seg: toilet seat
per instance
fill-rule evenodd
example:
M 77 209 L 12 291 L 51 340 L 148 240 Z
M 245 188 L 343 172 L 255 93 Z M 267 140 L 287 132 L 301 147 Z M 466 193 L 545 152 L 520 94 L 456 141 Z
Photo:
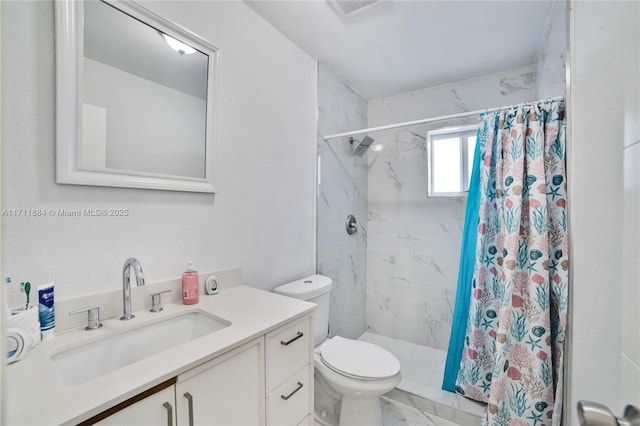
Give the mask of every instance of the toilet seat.
M 390 378 L 397 375 L 400 370 L 400 365 L 396 357 L 387 351 L 375 345 L 366 342 L 342 338 L 339 335 L 325 341 L 320 348 L 320 357 L 322 362 L 329 368 L 339 374 L 352 378 L 363 380 L 380 380 Z

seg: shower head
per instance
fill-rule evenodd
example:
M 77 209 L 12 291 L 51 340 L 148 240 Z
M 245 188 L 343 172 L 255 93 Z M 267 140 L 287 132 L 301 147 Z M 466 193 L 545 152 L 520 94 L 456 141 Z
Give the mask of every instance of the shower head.
M 352 154 L 356 155 L 362 158 L 374 141 L 375 140 L 367 135 L 365 135 L 360 141 L 352 137 L 350 138 L 350 142 L 353 147 Z

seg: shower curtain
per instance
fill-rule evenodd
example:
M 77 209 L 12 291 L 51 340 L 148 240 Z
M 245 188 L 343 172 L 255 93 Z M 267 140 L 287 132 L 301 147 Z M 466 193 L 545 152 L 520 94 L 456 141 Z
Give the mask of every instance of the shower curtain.
M 472 282 L 459 282 L 459 286 L 468 286 L 466 333 L 462 343 L 458 342 L 460 361 L 456 377 L 455 391 L 467 397 L 487 403 L 485 425 L 527 424 L 540 425 L 560 424 L 562 395 L 562 367 L 568 296 L 568 274 L 569 264 L 566 207 L 566 176 L 564 103 L 560 101 L 522 105 L 484 116 L 478 131 L 479 151 L 479 206 L 474 226 L 467 227 L 476 235 Z M 455 350 L 454 330 L 449 350 Z

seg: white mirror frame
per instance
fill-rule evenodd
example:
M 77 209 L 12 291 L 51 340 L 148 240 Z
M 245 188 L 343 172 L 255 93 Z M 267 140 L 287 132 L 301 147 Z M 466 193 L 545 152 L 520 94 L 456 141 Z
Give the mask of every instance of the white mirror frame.
M 81 113 L 83 74 L 83 2 L 75 0 L 55 0 L 56 67 L 56 183 L 63 184 L 85 185 L 151 189 L 210 193 L 215 193 L 214 178 L 214 169 L 216 126 L 218 61 L 219 50 L 193 33 L 162 18 L 132 1 L 114 0 L 102 0 L 135 18 L 196 48 L 209 56 L 207 83 L 205 150 L 205 178 L 199 178 L 117 170 L 90 171 L 78 169 L 78 144 L 82 131 L 82 117 Z

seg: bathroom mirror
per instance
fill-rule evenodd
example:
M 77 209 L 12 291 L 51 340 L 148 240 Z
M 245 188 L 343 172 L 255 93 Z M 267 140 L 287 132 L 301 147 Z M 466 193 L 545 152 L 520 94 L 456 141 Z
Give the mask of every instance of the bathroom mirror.
M 56 44 L 56 121 L 57 183 L 215 193 L 213 171 L 218 57 L 218 49 L 187 30 L 169 22 L 132 1 L 96 0 L 88 1 L 63 0 L 55 2 Z

